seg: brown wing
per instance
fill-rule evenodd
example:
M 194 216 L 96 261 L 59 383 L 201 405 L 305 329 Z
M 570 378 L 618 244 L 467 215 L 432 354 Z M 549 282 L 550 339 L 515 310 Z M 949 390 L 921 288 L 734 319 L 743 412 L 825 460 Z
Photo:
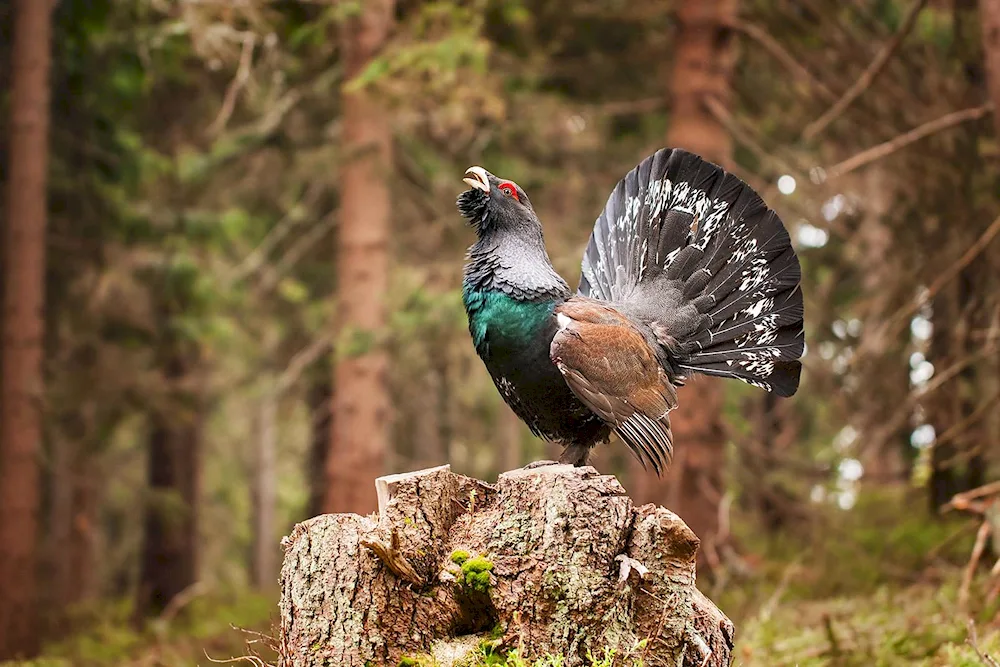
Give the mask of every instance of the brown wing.
M 625 317 L 605 303 L 578 297 L 569 300 L 556 308 L 555 313 L 560 326 L 550 346 L 550 356 L 563 375 L 569 387 L 582 402 L 612 426 L 644 466 L 649 462 L 659 475 L 668 465 L 672 455 L 672 436 L 667 413 L 677 406 L 676 392 L 645 339 Z

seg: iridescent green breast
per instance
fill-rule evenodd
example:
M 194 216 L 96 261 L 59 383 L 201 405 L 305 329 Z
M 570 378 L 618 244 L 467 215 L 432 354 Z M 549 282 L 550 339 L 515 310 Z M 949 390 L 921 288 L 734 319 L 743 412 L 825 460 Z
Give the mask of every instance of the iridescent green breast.
M 463 292 L 463 301 L 468 315 L 470 332 L 477 350 L 482 355 L 486 353 L 488 340 L 492 343 L 504 342 L 516 345 L 529 345 L 543 330 L 550 319 L 557 299 L 534 302 L 518 300 L 498 291 L 492 290 L 478 290 L 466 286 Z

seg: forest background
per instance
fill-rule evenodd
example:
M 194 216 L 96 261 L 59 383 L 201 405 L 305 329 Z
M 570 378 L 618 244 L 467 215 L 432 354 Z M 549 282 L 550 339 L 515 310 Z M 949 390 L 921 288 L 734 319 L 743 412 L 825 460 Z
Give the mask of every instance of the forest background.
M 756 188 L 784 219 L 803 263 L 808 347 L 801 389 L 793 399 L 777 399 L 739 383 L 697 379 L 682 391 L 674 422 L 678 456 L 665 481 L 644 474 L 615 441 L 594 457 L 600 471 L 617 474 L 638 502 L 659 502 L 679 513 L 703 539 L 699 584 L 738 625 L 737 665 L 994 665 L 1000 650 L 1000 528 L 1000 411 L 1000 38 L 1000 0 L 5 0 L 0 5 L 2 349 L 0 360 L 0 659 L 33 658 L 36 665 L 192 665 L 255 651 L 270 661 L 281 537 L 297 522 L 323 511 L 373 511 L 375 476 L 439 464 L 485 479 L 551 453 L 504 406 L 468 340 L 460 293 L 463 252 L 474 236 L 454 209 L 464 170 L 475 163 L 520 183 L 540 214 L 555 267 L 574 285 L 590 227 L 616 181 L 641 159 L 663 145 L 686 147 L 728 167 Z

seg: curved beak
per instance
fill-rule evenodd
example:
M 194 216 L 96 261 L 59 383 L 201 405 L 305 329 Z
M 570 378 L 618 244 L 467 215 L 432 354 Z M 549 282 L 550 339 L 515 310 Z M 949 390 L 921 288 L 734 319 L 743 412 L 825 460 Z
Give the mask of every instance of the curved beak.
M 471 166 L 465 173 L 463 180 L 466 184 L 487 194 L 490 192 L 490 188 L 486 170 L 478 166 Z

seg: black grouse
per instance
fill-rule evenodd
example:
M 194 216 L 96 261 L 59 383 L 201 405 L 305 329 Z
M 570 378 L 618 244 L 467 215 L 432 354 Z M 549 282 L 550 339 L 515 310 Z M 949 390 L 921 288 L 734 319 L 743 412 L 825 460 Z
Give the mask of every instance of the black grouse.
M 677 405 L 676 389 L 692 372 L 734 378 L 787 397 L 798 389 L 804 343 L 800 266 L 782 222 L 751 187 L 719 167 L 680 149 L 662 149 L 640 163 L 617 184 L 595 226 L 583 258 L 581 283 L 575 295 L 553 268 L 544 246 L 542 227 L 525 192 L 516 183 L 498 178 L 480 167 L 470 167 L 463 180 L 471 187 L 458 197 L 458 209 L 475 229 L 478 239 L 469 251 L 462 293 L 474 344 L 505 401 L 535 434 L 564 446 L 560 462 L 585 466 L 591 449 L 615 430 L 640 461 L 661 473 L 669 463 L 673 445 L 668 415 Z

